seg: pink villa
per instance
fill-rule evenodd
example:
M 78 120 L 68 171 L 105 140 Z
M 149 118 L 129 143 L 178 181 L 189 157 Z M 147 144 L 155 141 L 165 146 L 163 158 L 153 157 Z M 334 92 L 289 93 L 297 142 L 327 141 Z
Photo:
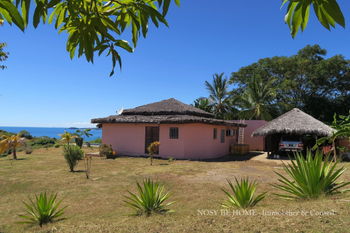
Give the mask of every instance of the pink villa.
M 238 143 L 238 132 L 240 127 L 244 127 L 247 125 L 237 122 L 225 120 L 215 119 L 213 114 L 204 111 L 171 98 L 169 99 L 125 110 L 119 115 L 114 115 L 103 118 L 92 119 L 91 123 L 95 123 L 102 128 L 102 143 L 110 145 L 119 155 L 142 156 L 147 154 L 146 147 L 155 140 L 160 142 L 158 157 L 166 158 L 187 159 L 198 159 L 196 160 L 215 158 L 221 157 L 229 154 L 230 145 Z

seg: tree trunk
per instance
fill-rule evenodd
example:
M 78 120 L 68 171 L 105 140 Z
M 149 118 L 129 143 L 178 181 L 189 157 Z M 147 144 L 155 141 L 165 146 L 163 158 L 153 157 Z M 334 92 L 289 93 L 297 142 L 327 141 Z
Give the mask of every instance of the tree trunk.
M 84 140 L 83 138 L 75 138 L 75 141 L 76 145 L 80 147 L 81 148 L 82 148 Z
M 14 146 L 13 148 L 13 159 L 16 160 L 17 160 L 16 148 Z

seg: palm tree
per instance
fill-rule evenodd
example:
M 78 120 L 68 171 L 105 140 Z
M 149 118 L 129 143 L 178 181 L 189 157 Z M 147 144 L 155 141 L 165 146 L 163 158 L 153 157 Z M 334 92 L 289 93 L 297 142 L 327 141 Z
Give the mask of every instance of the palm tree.
M 75 133 L 73 135 L 77 136 L 75 137 L 75 141 L 76 145 L 77 145 L 81 148 L 82 148 L 84 141 L 84 136 L 88 138 L 89 137 L 93 135 L 93 134 L 90 133 L 91 129 L 77 129 Z
M 212 111 L 212 107 L 208 98 L 202 97 L 195 99 L 193 106 L 194 104 L 194 107 L 198 108 L 204 111 L 209 112 L 211 113 Z
M 4 153 L 5 151 L 12 150 L 13 158 L 15 160 L 17 160 L 17 154 L 16 152 L 18 147 L 25 144 L 25 139 L 20 136 L 20 134 L 16 134 L 18 135 L 13 135 L 7 136 L 5 135 L 1 136 L 2 140 L 0 142 L 0 154 Z
M 213 80 L 212 84 L 207 81 L 206 80 L 205 85 L 210 94 L 209 96 L 209 100 L 211 103 L 213 109 L 213 113 L 215 114 L 217 118 L 224 118 L 224 115 L 228 112 L 229 106 L 229 101 L 230 95 L 228 89 L 229 83 L 228 79 L 223 77 L 225 73 L 220 73 L 222 74 L 214 74 L 213 76 Z
M 72 140 L 76 138 L 77 138 L 77 136 L 70 133 L 66 131 L 63 132 L 65 133 L 60 135 L 61 139 L 61 141 L 62 141 L 68 145 L 69 145 Z
M 259 76 L 255 76 L 248 84 L 242 95 L 239 98 L 239 104 L 241 111 L 239 115 L 243 118 L 247 119 L 266 120 L 272 120 L 275 110 L 276 104 L 272 103 L 276 95 L 276 89 L 274 86 L 274 79 L 270 79 L 266 82 Z

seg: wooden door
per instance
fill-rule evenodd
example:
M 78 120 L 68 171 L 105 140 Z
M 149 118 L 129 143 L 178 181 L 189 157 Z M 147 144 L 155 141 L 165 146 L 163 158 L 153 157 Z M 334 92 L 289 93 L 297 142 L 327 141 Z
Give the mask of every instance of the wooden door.
M 159 141 L 159 127 L 153 126 L 146 126 L 145 129 L 145 153 L 148 153 L 147 148 L 150 144 L 156 141 Z M 158 151 L 157 150 L 156 154 L 159 154 L 159 148 Z

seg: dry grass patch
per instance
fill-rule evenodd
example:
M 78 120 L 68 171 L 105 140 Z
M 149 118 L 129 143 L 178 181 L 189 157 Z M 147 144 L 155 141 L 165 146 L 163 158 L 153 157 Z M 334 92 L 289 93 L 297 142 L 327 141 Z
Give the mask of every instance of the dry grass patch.
M 301 201 L 297 202 L 282 200 L 271 194 L 276 190 L 271 187 L 271 183 L 275 183 L 277 178 L 273 171 L 277 169 L 281 171 L 280 166 L 256 161 L 230 162 L 214 162 L 180 161 L 169 162 L 165 160 L 154 160 L 153 166 L 149 166 L 149 160 L 145 158 L 118 158 L 112 161 L 93 157 L 91 171 L 91 179 L 86 179 L 83 160 L 78 165 L 74 173 L 69 172 L 62 153 L 62 148 L 35 150 L 32 155 L 19 154 L 20 161 L 13 161 L 8 158 L 0 158 L 0 232 L 133 232 L 348 232 L 348 226 L 350 222 L 350 197 L 344 195 L 312 201 Z M 136 182 L 148 177 L 160 181 L 172 194 L 172 201 L 177 201 L 171 208 L 176 212 L 164 215 L 153 215 L 149 217 L 139 217 L 129 216 L 132 212 L 123 202 L 123 197 L 129 190 L 134 192 Z M 17 215 L 24 212 L 22 201 L 35 194 L 45 191 L 49 193 L 58 193 L 59 198 L 64 198 L 63 205 L 68 205 L 65 216 L 66 220 L 42 227 L 15 224 L 20 220 Z M 239 177 L 249 176 L 250 179 L 257 180 L 259 192 L 269 192 L 267 197 L 258 205 L 253 208 L 255 215 L 247 216 L 247 213 L 229 212 L 231 215 L 222 215 L 220 204 L 225 198 L 225 194 L 220 189 L 226 185 L 226 178 L 232 179 L 234 176 Z M 348 169 L 340 180 L 349 180 L 350 173 Z M 322 213 L 329 215 L 317 216 L 311 216 Z M 309 213 L 302 217 L 302 211 Z M 350 164 L 344 163 L 345 167 L 349 168 Z M 298 216 L 288 216 L 299 212 Z M 205 210 L 218 211 L 209 213 Z

